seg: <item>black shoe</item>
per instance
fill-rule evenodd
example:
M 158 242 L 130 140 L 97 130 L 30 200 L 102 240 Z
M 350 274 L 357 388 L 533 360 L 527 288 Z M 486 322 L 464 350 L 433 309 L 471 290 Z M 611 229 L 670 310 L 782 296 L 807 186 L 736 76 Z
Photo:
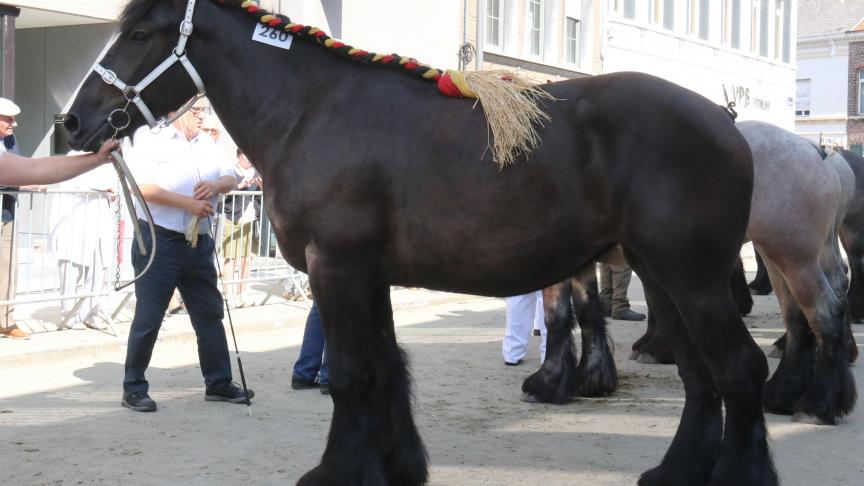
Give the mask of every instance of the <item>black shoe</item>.
M 328 382 L 323 384 L 320 384 L 319 388 L 322 395 L 330 395 L 329 386 Z
M 635 321 L 641 321 L 646 319 L 646 315 L 641 313 L 632 311 L 628 309 L 628 310 L 613 314 L 612 318 L 616 320 Z
M 156 402 L 150 398 L 146 392 L 134 391 L 124 395 L 121 404 L 122 406 L 138 412 L 155 412 L 157 408 Z
M 523 360 L 521 359 L 520 359 L 515 362 L 510 362 L 506 361 L 503 363 L 507 366 L 517 366 L 521 364 L 522 364 Z
M 205 394 L 205 401 L 226 401 L 231 403 L 240 404 L 246 402 L 246 397 L 241 386 L 233 382 L 222 382 L 206 389 Z M 250 389 L 248 392 L 250 401 L 255 396 L 254 392 Z
M 292 375 L 291 384 L 291 388 L 295 390 L 303 390 L 317 388 L 319 387 L 319 384 L 313 380 L 307 380 L 299 377 L 295 375 Z

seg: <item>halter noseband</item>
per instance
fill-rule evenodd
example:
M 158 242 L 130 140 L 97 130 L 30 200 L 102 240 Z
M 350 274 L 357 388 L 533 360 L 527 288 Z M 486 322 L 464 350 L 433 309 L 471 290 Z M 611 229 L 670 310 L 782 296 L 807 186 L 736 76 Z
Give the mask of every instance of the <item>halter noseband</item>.
M 194 29 L 193 18 L 196 0 L 188 0 L 185 16 L 180 25 L 180 37 L 176 46 L 167 59 L 135 85 L 130 85 L 121 80 L 114 72 L 106 68 L 97 62 L 92 69 L 102 78 L 105 83 L 116 87 L 122 92 L 127 101 L 125 108 L 113 110 L 107 118 L 109 125 L 117 131 L 127 128 L 132 121 L 127 111 L 129 104 L 134 104 L 146 120 L 151 129 L 161 128 L 167 126 L 176 120 L 192 107 L 197 100 L 205 96 L 206 92 L 200 76 L 186 55 L 186 44 Z M 198 91 L 196 95 L 179 109 L 169 118 L 164 116 L 158 120 L 153 116 L 152 112 L 141 97 L 140 93 L 166 71 L 177 62 L 180 62 L 196 86 Z

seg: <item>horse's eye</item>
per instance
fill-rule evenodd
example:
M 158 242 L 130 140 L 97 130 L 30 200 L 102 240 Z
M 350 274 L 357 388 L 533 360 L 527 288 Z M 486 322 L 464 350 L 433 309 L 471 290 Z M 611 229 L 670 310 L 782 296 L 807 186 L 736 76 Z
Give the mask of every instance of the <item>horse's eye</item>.
M 141 42 L 148 40 L 150 36 L 148 32 L 139 30 L 132 33 L 130 37 L 132 41 Z

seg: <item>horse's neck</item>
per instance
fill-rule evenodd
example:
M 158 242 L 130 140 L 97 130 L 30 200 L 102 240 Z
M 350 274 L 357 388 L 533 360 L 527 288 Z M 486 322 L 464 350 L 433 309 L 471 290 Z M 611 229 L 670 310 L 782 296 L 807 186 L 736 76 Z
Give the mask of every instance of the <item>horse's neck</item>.
M 317 99 L 326 93 L 333 80 L 325 74 L 331 61 L 326 57 L 331 55 L 303 39 L 295 39 L 290 54 L 275 47 L 264 47 L 251 40 L 254 22 L 241 22 L 248 19 L 225 18 L 213 24 L 202 38 L 189 40 L 189 58 L 200 72 L 211 102 L 224 125 L 241 148 L 254 160 L 262 160 L 261 153 L 268 144 L 283 144 L 291 139 L 291 132 L 297 128 Z M 277 133 L 281 140 L 261 139 L 268 134 L 255 131 L 255 127 L 263 128 L 270 127 L 269 133 Z

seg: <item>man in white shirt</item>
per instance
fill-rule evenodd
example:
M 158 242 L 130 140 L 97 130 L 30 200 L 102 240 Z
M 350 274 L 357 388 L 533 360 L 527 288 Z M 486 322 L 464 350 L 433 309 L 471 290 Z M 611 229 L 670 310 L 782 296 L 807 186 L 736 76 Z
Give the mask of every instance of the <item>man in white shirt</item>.
M 206 134 L 200 133 L 202 118 L 208 109 L 206 101 L 201 100 L 171 126 L 154 134 L 146 126 L 135 133 L 132 144 L 126 144 L 124 152 L 154 219 L 157 245 L 155 259 L 149 271 L 135 283 L 136 301 L 135 314 L 130 330 L 125 367 L 123 406 L 136 411 L 148 412 L 157 410 L 156 403 L 148 396 L 149 386 L 144 375 L 149 363 L 161 324 L 175 288 L 181 293 L 197 337 L 200 364 L 206 387 L 205 400 L 245 403 L 246 397 L 241 387 L 232 381 L 230 358 L 223 322 L 223 309 L 213 257 L 214 243 L 209 230 L 217 197 L 232 190 L 237 183 L 232 163 Z M 147 229 L 143 230 L 148 256 L 142 256 L 136 241 L 132 246 L 132 263 L 137 275 L 142 272 L 147 263 L 152 245 Z M 187 241 L 186 233 L 195 217 L 200 218 L 197 241 L 194 245 Z M 139 219 L 145 219 L 141 207 L 137 208 Z M 250 389 L 249 399 L 255 395 Z

